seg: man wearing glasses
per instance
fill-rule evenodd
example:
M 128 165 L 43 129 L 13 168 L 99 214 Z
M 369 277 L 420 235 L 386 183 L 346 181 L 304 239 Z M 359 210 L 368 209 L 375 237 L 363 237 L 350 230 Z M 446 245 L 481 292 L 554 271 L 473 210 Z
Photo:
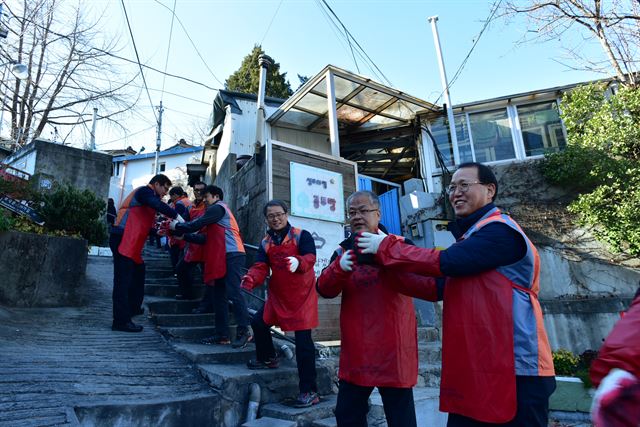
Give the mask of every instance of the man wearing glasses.
M 450 229 L 458 241 L 446 250 L 408 247 L 395 237 L 365 232 L 357 244 L 364 253 L 374 254 L 377 263 L 395 271 L 411 272 L 434 278 L 427 286 L 438 288 L 444 302 L 442 364 L 440 410 L 449 413 L 448 427 L 493 425 L 527 427 L 546 427 L 548 419 L 548 400 L 555 387 L 554 366 L 538 300 L 540 263 L 537 250 L 514 220 L 501 212 L 493 203 L 497 195 L 498 183 L 491 169 L 480 163 L 460 164 L 447 190 L 457 218 Z
M 112 330 L 127 332 L 141 332 L 143 327 L 132 322 L 131 318 L 144 312 L 141 306 L 144 297 L 145 267 L 141 254 L 145 242 L 150 230 L 155 224 L 156 210 L 170 218 L 178 218 L 178 222 L 183 220 L 176 211 L 160 200 L 171 188 L 171 182 L 168 177 L 162 174 L 158 174 L 152 178 L 147 186 L 139 187 L 129 194 L 120 206 L 116 220 L 111 230 L 109 243 L 112 251 L 114 264 L 113 309 L 113 317 Z
M 400 291 L 393 287 L 394 282 L 404 283 L 404 288 L 415 287 L 416 296 L 433 299 L 435 288 L 426 285 L 430 278 L 393 271 L 373 262 L 373 258 L 354 254 L 354 236 L 363 232 L 377 233 L 381 226 L 380 222 L 381 214 L 377 195 L 369 191 L 357 191 L 347 198 L 347 207 L 352 236 L 341 243 L 339 248 L 332 256 L 330 265 L 324 270 L 318 280 L 317 287 L 319 294 L 326 298 L 333 298 L 342 294 L 340 317 L 341 343 L 339 374 L 339 389 L 335 413 L 338 427 L 367 426 L 368 399 L 374 387 L 378 387 L 389 427 L 416 427 L 416 419 L 412 388 L 416 384 L 418 371 L 417 326 L 412 298 L 403 294 L 407 289 Z
M 306 407 L 319 403 L 316 380 L 315 349 L 311 333 L 318 324 L 318 313 L 314 266 L 316 259 L 315 242 L 309 232 L 292 226 L 288 223 L 288 209 L 285 202 L 278 200 L 271 200 L 265 206 L 263 212 L 269 230 L 259 246 L 254 263 L 242 280 L 242 288 L 249 291 L 263 283 L 270 270 L 272 275 L 269 281 L 269 294 L 265 305 L 254 314 L 251 323 L 254 333 L 256 348 L 256 359 L 248 361 L 247 366 L 251 369 L 273 369 L 279 366 L 269 327 L 275 324 L 285 331 L 295 331 L 296 359 L 299 377 L 299 395 L 294 405 L 298 407 Z

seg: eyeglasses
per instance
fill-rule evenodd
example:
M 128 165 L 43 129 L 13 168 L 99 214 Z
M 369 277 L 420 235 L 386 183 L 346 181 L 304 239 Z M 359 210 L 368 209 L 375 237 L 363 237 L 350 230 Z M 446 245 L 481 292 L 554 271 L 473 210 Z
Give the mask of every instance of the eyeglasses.
M 378 211 L 378 209 L 359 209 L 357 210 L 349 210 L 347 214 L 348 218 L 352 218 L 356 217 L 356 215 L 364 216 L 368 213 Z
M 475 182 L 464 182 L 457 184 L 452 184 L 447 187 L 446 192 L 450 195 L 454 194 L 459 189 L 461 193 L 465 193 L 469 190 L 472 185 L 477 184 L 484 184 L 482 185 L 486 184 L 478 181 L 473 181 Z
M 284 212 L 279 212 L 281 213 L 277 213 L 266 215 L 267 220 L 271 221 L 277 219 L 279 219 L 285 216 L 287 214 Z

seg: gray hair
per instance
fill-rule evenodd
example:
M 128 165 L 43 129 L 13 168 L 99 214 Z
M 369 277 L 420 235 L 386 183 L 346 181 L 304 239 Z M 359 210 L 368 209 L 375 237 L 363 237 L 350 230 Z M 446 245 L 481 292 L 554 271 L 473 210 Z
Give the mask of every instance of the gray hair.
M 364 196 L 368 198 L 371 205 L 378 209 L 379 209 L 380 205 L 379 199 L 377 195 L 373 192 L 366 190 L 360 190 L 351 194 L 347 199 L 346 203 L 347 209 L 353 199 L 360 196 Z

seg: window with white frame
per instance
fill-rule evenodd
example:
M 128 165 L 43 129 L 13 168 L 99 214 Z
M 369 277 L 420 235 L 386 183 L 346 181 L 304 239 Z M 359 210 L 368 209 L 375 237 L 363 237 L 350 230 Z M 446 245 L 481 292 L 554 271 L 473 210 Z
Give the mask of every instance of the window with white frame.
M 484 163 L 502 160 L 514 159 L 516 157 L 513 142 L 509 117 L 506 108 L 485 112 L 481 112 L 469 114 L 470 131 L 472 136 L 475 155 L 475 161 Z
M 446 166 L 453 166 L 454 162 L 453 147 L 451 139 L 448 118 L 444 116 L 436 119 L 431 123 L 431 131 L 436 143 L 436 145 L 442 156 L 444 162 Z M 470 138 L 466 120 L 466 114 L 459 114 L 454 117 L 459 154 L 461 163 L 473 161 Z M 436 168 L 440 166 L 434 155 L 435 166 Z
M 560 117 L 557 103 L 553 101 L 541 103 L 517 106 L 518 119 L 520 124 L 525 152 L 526 156 L 533 156 L 560 151 L 566 146 L 566 142 L 562 123 Z

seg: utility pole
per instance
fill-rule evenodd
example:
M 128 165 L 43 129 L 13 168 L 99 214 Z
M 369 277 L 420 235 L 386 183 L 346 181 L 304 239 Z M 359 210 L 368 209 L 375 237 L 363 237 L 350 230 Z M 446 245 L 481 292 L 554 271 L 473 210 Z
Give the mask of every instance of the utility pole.
M 95 152 L 96 148 L 95 138 L 96 128 L 97 116 L 98 108 L 94 107 L 93 110 L 92 126 L 90 140 L 90 150 Z
M 161 100 L 158 108 L 159 116 L 158 115 L 157 132 L 156 148 L 155 161 L 155 174 L 159 174 L 159 153 L 161 145 L 162 123 L 162 115 L 164 110 L 162 104 Z
M 434 38 L 434 42 L 439 66 L 441 81 L 443 89 L 444 98 L 446 106 L 452 145 L 453 146 L 454 164 L 459 166 L 460 162 L 460 158 L 452 105 L 449 92 L 449 85 L 447 79 L 437 27 L 438 16 L 433 16 L 428 18 L 431 25 Z

